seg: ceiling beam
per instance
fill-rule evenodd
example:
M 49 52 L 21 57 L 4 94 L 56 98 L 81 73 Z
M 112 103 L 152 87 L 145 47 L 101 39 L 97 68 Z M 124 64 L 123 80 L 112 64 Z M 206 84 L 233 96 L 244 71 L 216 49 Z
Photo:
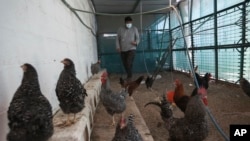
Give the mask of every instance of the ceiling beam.
M 135 11 L 141 1 L 142 0 L 137 0 L 134 6 L 133 5 L 133 9 L 132 9 L 131 13 L 135 13 Z
M 96 10 L 96 5 L 94 1 L 95 0 L 91 0 L 92 3 L 96 13 L 97 11 L 96 12 L 97 8 Z

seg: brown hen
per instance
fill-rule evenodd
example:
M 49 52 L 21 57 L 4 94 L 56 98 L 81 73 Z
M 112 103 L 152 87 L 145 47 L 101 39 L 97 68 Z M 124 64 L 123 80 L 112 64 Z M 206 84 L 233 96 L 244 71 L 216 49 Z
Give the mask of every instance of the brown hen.
M 141 76 L 134 81 L 126 81 L 121 78 L 120 77 L 120 81 L 121 87 L 127 89 L 128 92 L 131 99 L 131 97 L 135 89 L 138 88 L 144 78 L 144 76 Z

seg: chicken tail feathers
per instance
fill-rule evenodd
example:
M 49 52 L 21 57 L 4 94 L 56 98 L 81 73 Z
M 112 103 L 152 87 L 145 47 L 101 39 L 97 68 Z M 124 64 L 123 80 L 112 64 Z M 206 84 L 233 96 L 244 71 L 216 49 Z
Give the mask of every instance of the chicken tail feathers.
M 144 80 L 144 76 L 140 76 L 140 77 L 136 79 L 136 83 L 139 84 L 143 81 L 141 80 Z
M 158 102 L 149 102 L 145 104 L 144 107 L 147 107 L 149 105 L 155 105 L 161 108 L 162 105 Z
M 153 77 L 148 76 L 146 79 L 146 81 L 145 81 L 147 89 L 152 87 L 154 79 L 153 81 Z
M 120 85 L 123 86 L 124 86 L 125 81 L 124 80 L 122 77 L 120 77 L 119 82 Z

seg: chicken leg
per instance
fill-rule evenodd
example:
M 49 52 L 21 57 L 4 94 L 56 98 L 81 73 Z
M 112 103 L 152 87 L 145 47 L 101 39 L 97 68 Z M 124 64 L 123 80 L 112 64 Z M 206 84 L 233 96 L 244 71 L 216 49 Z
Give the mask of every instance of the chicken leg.
M 67 120 L 64 125 L 64 126 L 68 126 L 71 125 L 70 118 L 70 114 L 67 114 Z
M 131 101 L 134 101 L 133 97 L 131 96 L 129 96 Z
M 76 121 L 76 114 L 74 114 L 74 117 L 72 121 L 71 122 L 71 123 L 75 123 Z
M 113 114 L 112 118 L 112 122 L 111 126 L 115 126 L 115 116 Z
M 70 119 L 70 115 L 68 113 L 67 116 L 67 120 L 62 122 L 63 123 L 61 123 L 55 126 L 62 127 L 62 128 L 70 125 L 71 125 Z

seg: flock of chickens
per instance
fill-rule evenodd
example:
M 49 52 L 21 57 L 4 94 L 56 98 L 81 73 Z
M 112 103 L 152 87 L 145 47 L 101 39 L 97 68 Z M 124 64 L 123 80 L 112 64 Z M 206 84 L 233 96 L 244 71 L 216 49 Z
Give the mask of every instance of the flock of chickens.
M 37 70 L 30 64 L 26 63 L 21 66 L 23 72 L 23 76 L 20 87 L 16 91 L 9 106 L 8 111 L 8 118 L 9 122 L 8 125 L 10 130 L 7 136 L 7 141 L 47 141 L 53 134 L 54 130 L 52 109 L 51 105 L 46 97 L 41 93 L 38 77 Z M 59 105 L 63 112 L 68 115 L 67 121 L 59 125 L 63 127 L 68 126 L 76 122 L 76 113 L 80 112 L 85 106 L 84 100 L 87 95 L 86 91 L 79 79 L 76 77 L 76 73 L 74 64 L 72 60 L 66 58 L 60 62 L 64 64 L 64 68 L 61 73 L 57 82 L 55 91 L 59 102 Z M 91 69 L 92 69 L 92 73 L 96 73 L 98 70 L 99 62 L 95 63 L 97 64 L 92 64 Z M 70 114 L 74 114 L 74 118 L 70 120 Z
M 10 130 L 7 136 L 7 141 L 47 141 L 52 136 L 54 131 L 52 107 L 47 98 L 41 92 L 37 73 L 35 68 L 30 64 L 26 63 L 21 66 L 23 73 L 23 77 L 20 85 L 16 91 L 9 106 L 8 113 L 8 125 Z M 209 72 L 202 77 L 195 73 L 195 77 L 197 80 L 196 86 L 191 95 L 187 95 L 184 90 L 182 82 L 179 79 L 175 80 L 175 89 L 172 95 L 163 95 L 160 102 L 153 101 L 145 104 L 145 107 L 149 105 L 155 105 L 161 108 L 161 116 L 169 132 L 169 141 L 200 141 L 205 139 L 208 135 L 208 128 L 205 107 L 208 104 L 207 99 L 207 92 L 211 75 Z M 101 88 L 100 99 L 108 114 L 112 115 L 112 125 L 117 127 L 112 141 L 143 141 L 142 137 L 134 124 L 134 115 L 131 114 L 127 117 L 123 116 L 126 109 L 126 100 L 127 96 L 131 97 L 133 93 L 140 85 L 144 79 L 143 75 L 133 81 L 127 81 L 121 78 L 120 79 L 121 90 L 117 92 L 113 91 L 110 86 L 110 81 L 107 72 L 104 72 L 101 77 L 102 86 Z M 86 91 L 79 79 L 76 76 L 75 67 L 73 61 L 68 58 L 66 58 L 60 62 L 64 64 L 64 68 L 59 77 L 55 90 L 59 103 L 59 105 L 62 110 L 68 116 L 67 121 L 58 126 L 66 127 L 76 122 L 76 114 L 81 111 L 85 106 L 85 97 L 88 96 Z M 240 80 L 240 85 L 243 91 L 250 97 L 250 84 L 246 79 L 242 78 Z M 174 102 L 177 106 L 184 114 L 184 118 L 174 118 L 173 113 L 172 106 Z M 93 75 L 100 71 L 100 60 L 96 63 L 91 65 L 91 71 Z M 116 114 L 120 114 L 120 120 L 116 125 L 114 115 Z M 73 119 L 70 119 L 70 114 L 74 114 Z M 148 81 L 146 81 L 147 88 L 149 86 Z

